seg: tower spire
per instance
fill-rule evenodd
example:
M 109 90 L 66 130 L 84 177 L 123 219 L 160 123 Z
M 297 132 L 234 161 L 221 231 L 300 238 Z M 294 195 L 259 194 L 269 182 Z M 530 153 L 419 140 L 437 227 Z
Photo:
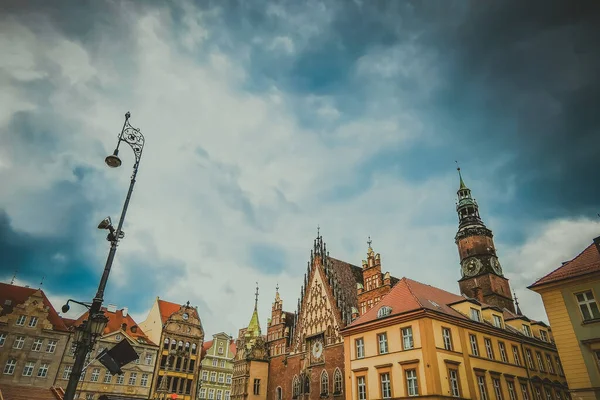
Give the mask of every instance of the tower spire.
M 520 309 L 518 299 L 515 291 L 513 291 L 514 303 L 515 303 L 516 313 L 518 315 L 523 315 Z
M 372 245 L 372 241 L 370 236 L 369 234 L 367 243 L 368 245 L 368 250 L 370 251 L 372 250 L 371 243 Z
M 254 309 L 256 312 L 257 308 L 258 298 L 259 293 L 259 289 L 258 282 L 256 282 L 257 287 L 256 285 L 255 300 L 255 304 Z
M 460 165 L 459 167 L 458 161 L 455 161 L 456 165 L 457 165 L 457 169 L 459 176 L 460 183 L 459 190 L 463 189 L 467 189 L 467 187 L 464 182 L 462 177 L 461 170 Z

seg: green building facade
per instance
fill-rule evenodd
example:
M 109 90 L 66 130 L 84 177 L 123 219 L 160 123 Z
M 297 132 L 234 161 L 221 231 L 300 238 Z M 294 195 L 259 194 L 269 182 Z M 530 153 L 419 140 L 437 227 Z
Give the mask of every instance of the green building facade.
M 202 355 L 200 379 L 199 399 L 220 400 L 230 400 L 233 371 L 233 359 L 235 355 L 235 344 L 231 337 L 225 333 L 221 332 L 213 335 L 213 340 L 205 343 L 202 350 Z

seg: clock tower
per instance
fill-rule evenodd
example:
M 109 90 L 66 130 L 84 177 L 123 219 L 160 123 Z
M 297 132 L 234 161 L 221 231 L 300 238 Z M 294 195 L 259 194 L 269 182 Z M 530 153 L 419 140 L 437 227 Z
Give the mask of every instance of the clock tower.
M 481 219 L 477 202 L 473 199 L 470 189 L 465 185 L 459 168 L 458 168 L 460 183 L 456 208 L 459 220 L 459 226 L 455 239 L 458 249 L 460 260 L 462 278 L 458 281 L 461 293 L 485 303 L 515 312 L 513 300 L 508 280 L 504 275 L 496 253 L 492 231 L 486 227 Z

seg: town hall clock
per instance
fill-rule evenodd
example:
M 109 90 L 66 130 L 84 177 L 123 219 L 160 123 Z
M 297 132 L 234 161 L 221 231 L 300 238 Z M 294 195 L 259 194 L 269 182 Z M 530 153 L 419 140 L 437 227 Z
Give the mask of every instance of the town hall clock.
M 318 364 L 324 362 L 324 344 L 322 335 L 320 335 L 315 337 L 310 340 L 310 344 L 311 364 Z

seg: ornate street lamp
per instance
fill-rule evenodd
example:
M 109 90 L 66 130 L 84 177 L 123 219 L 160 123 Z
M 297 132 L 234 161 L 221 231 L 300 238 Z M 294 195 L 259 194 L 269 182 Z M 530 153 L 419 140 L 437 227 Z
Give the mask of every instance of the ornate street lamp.
M 135 162 L 129 188 L 117 228 L 113 227 L 110 217 L 105 218 L 98 226 L 99 229 L 110 230 L 107 239 L 111 244 L 109 253 L 96 295 L 91 305 L 70 300 L 63 307 L 62 310 L 65 314 L 70 308 L 68 304 L 71 301 L 81 304 L 89 308 L 89 319 L 76 328 L 74 340 L 77 345 L 75 356 L 75 360 L 63 400 L 73 400 L 87 355 L 92 350 L 97 338 L 101 335 L 108 321 L 101 308 L 105 289 L 119 241 L 124 235 L 122 228 L 132 192 L 134 187 L 145 140 L 139 129 L 133 128 L 129 123 L 130 114 L 128 111 L 125 115 L 125 121 L 114 152 L 105 159 L 106 164 L 113 169 L 123 164 L 118 155 L 120 143 L 125 141 L 134 150 Z

